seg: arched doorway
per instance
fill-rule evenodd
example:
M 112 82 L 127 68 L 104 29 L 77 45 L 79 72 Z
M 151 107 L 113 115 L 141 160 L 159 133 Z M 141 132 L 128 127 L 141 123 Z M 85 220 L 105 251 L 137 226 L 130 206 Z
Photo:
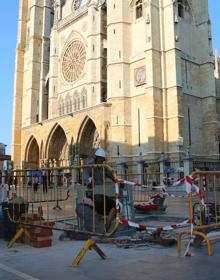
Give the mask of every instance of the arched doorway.
M 26 162 L 27 168 L 35 169 L 39 167 L 39 147 L 37 142 L 35 138 L 33 136 L 29 141 L 29 142 L 26 149 Z
M 78 146 L 78 154 L 79 158 L 90 158 L 94 155 L 94 151 L 99 147 L 100 147 L 100 139 L 99 134 L 96 127 L 94 123 L 91 119 L 87 117 L 82 124 L 78 135 L 78 142 L 77 140 Z
M 51 133 L 48 139 L 47 150 L 47 158 L 53 162 L 56 161 L 56 163 L 58 166 L 62 166 L 67 165 L 68 157 L 68 150 L 69 152 L 68 146 L 67 139 L 64 131 L 60 125 L 57 125 Z

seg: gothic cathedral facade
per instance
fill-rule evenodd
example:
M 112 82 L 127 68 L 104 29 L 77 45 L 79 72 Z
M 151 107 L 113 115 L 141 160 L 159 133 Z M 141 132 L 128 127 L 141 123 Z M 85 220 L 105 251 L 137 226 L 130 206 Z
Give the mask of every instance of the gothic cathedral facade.
M 91 157 L 97 146 L 105 149 L 111 162 L 119 159 L 125 162 L 135 162 L 141 158 L 144 162 L 159 162 L 162 154 L 167 160 L 180 162 L 185 158 L 187 149 L 194 158 L 210 158 L 217 159 L 219 154 L 218 129 L 216 106 L 216 87 L 214 75 L 214 62 L 212 48 L 211 28 L 208 10 L 208 0 L 53 0 L 20 0 L 16 56 L 12 150 L 12 158 L 16 167 L 26 166 L 34 168 L 51 164 L 70 165 L 82 158 Z

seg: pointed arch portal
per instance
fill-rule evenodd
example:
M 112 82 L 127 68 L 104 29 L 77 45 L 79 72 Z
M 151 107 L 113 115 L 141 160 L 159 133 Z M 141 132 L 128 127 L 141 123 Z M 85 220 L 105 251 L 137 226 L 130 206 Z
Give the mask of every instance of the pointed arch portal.
M 100 147 L 100 139 L 99 134 L 96 127 L 94 122 L 89 118 L 87 117 L 82 124 L 78 135 L 78 154 L 80 158 L 88 158 L 93 156 L 94 154 L 94 150 Z
M 66 161 L 68 160 L 68 147 L 67 138 L 63 129 L 60 125 L 57 125 L 51 133 L 51 134 L 48 140 L 47 151 L 48 160 L 49 159 L 56 160 L 57 162 Z
M 40 156 L 39 151 L 39 147 L 37 142 L 35 138 L 34 137 L 30 137 L 32 138 L 30 139 L 26 149 L 26 161 L 28 166 L 26 167 L 33 169 L 35 169 L 39 167 L 39 158 Z

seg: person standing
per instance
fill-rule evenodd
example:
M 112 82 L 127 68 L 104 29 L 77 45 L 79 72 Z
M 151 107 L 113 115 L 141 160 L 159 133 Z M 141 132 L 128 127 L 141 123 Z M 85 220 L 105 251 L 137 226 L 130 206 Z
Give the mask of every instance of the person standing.
M 0 186 L 0 204 L 2 209 L 3 223 L 3 236 L 5 240 L 10 240 L 11 236 L 10 231 L 10 221 L 8 218 L 8 209 L 9 203 L 8 205 L 9 199 L 9 189 L 8 180 L 7 176 L 2 178 L 2 183 Z
M 48 180 L 49 182 L 48 176 L 48 172 L 44 170 L 43 170 L 42 174 L 42 178 L 43 192 L 46 193 L 47 193 L 48 189 Z
M 38 189 L 39 179 L 37 175 L 35 175 L 33 179 L 34 183 L 33 181 L 34 192 L 37 193 Z
M 3 177 L 2 182 L 2 184 L 0 186 L 0 204 L 7 203 L 9 199 L 9 187 L 7 177 Z

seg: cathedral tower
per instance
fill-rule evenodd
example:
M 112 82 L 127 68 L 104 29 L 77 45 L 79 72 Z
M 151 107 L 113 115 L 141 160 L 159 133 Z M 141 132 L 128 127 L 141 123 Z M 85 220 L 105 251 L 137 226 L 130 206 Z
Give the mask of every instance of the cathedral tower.
M 212 159 L 217 161 L 219 150 L 218 122 L 216 116 L 216 92 L 214 74 L 214 62 L 212 48 L 211 26 L 209 18 L 207 0 L 74 0 L 20 0 L 16 59 L 13 128 L 12 155 L 15 165 L 21 166 L 22 162 L 32 162 L 32 167 L 50 163 L 68 164 L 81 158 L 89 158 L 96 148 L 102 146 L 107 150 L 108 156 L 112 161 L 132 162 L 134 169 L 141 162 L 146 162 L 148 166 L 155 163 L 159 166 L 159 161 L 162 155 L 171 166 L 173 161 L 177 167 L 181 167 L 186 153 L 191 154 L 195 161 Z

